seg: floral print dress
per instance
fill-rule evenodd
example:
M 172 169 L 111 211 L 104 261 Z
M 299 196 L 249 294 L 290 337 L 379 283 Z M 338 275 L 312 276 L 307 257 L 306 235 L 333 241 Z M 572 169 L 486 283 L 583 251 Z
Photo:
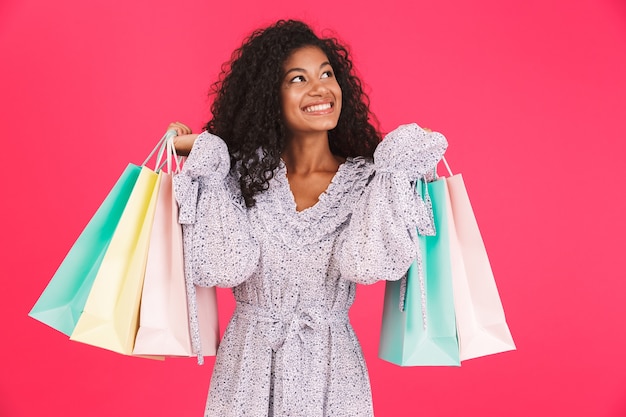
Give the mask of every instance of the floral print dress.
M 235 170 L 231 168 L 226 144 L 218 137 L 205 132 L 198 137 L 181 173 L 175 177 L 174 183 L 184 234 L 185 263 L 188 287 L 192 292 L 194 285 L 232 287 L 237 306 L 220 344 L 210 385 L 205 417 L 305 417 L 373 417 L 369 378 L 360 346 L 348 319 L 348 311 L 354 300 L 356 283 L 370 284 L 380 280 L 397 280 L 403 277 L 409 266 L 418 257 L 417 232 L 432 233 L 432 222 L 428 207 L 414 191 L 414 180 L 431 175 L 447 146 L 444 136 L 411 124 L 401 126 L 389 133 L 376 149 L 373 159 L 349 158 L 341 165 L 329 186 L 315 205 L 297 212 L 283 163 L 278 167 L 267 191 L 257 195 L 255 207 L 246 208 L 241 197 Z M 192 331 L 194 346 L 199 350 L 199 341 L 192 297 Z

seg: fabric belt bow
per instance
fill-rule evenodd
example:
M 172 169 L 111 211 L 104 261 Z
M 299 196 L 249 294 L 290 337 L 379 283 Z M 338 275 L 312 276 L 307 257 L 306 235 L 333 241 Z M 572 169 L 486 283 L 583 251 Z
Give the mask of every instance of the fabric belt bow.
M 296 416 L 303 412 L 302 387 L 306 386 L 309 393 L 323 393 L 323 379 L 318 377 L 311 377 L 311 368 L 317 353 L 321 355 L 320 348 L 322 344 L 327 344 L 328 328 L 331 324 L 340 323 L 348 324 L 348 310 L 329 310 L 320 306 L 308 307 L 299 307 L 298 310 L 285 313 L 272 311 L 263 307 L 244 303 L 238 303 L 235 313 L 239 316 L 255 322 L 268 324 L 269 328 L 266 334 L 268 346 L 277 354 L 277 358 L 282 357 L 282 402 L 283 414 Z

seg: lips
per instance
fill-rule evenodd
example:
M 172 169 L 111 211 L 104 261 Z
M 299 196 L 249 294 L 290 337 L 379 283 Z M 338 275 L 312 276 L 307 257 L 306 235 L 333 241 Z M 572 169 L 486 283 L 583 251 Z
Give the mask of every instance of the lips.
M 324 112 L 330 110 L 333 106 L 333 104 L 329 102 L 325 103 L 316 104 L 308 106 L 307 106 L 302 109 L 305 113 Z

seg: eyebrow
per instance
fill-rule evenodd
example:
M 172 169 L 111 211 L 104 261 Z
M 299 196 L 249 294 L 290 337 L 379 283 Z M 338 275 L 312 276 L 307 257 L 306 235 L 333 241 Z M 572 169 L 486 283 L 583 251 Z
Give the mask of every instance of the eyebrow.
M 292 68 L 286 71 L 284 76 L 287 76 L 289 73 L 294 72 L 302 72 L 306 73 L 307 72 L 305 69 L 297 67 L 293 68 Z M 320 69 L 327 65 L 330 66 L 330 64 L 327 60 L 320 65 Z

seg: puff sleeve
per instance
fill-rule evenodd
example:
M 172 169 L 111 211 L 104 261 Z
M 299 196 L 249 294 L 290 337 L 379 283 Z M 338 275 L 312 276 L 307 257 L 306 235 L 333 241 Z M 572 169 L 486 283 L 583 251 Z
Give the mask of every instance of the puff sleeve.
M 339 256 L 339 265 L 342 277 L 354 282 L 368 284 L 381 280 L 397 280 L 403 277 L 411 264 L 419 255 L 417 232 L 423 235 L 434 234 L 431 209 L 415 191 L 415 180 L 431 176 L 438 162 L 442 157 L 447 147 L 447 141 L 442 134 L 435 132 L 427 132 L 416 124 L 409 124 L 400 126 L 388 134 L 378 146 L 374 154 L 374 174 L 360 199 L 353 210 L 349 224 L 340 237 Z
M 189 156 L 180 174 L 176 175 L 173 180 L 175 193 L 179 206 L 179 221 L 183 226 L 183 235 L 185 255 L 185 267 L 190 271 L 195 285 L 207 286 L 234 287 L 249 277 L 256 267 L 259 257 L 259 246 L 251 236 L 249 223 L 244 207 L 238 204 L 238 200 L 228 187 L 226 180 L 230 170 L 230 157 L 225 143 L 217 136 L 204 132 L 196 140 Z
M 193 351 L 198 355 L 198 363 L 203 364 L 202 348 L 199 331 L 197 312 L 196 286 L 213 286 L 232 287 L 238 285 L 250 276 L 256 267 L 260 256 L 259 246 L 251 235 L 245 207 L 239 204 L 239 200 L 227 183 L 230 169 L 230 156 L 226 145 L 220 137 L 204 132 L 197 138 L 181 172 L 173 177 L 174 192 L 179 206 L 179 221 L 182 225 L 185 277 L 189 310 L 189 321 Z

